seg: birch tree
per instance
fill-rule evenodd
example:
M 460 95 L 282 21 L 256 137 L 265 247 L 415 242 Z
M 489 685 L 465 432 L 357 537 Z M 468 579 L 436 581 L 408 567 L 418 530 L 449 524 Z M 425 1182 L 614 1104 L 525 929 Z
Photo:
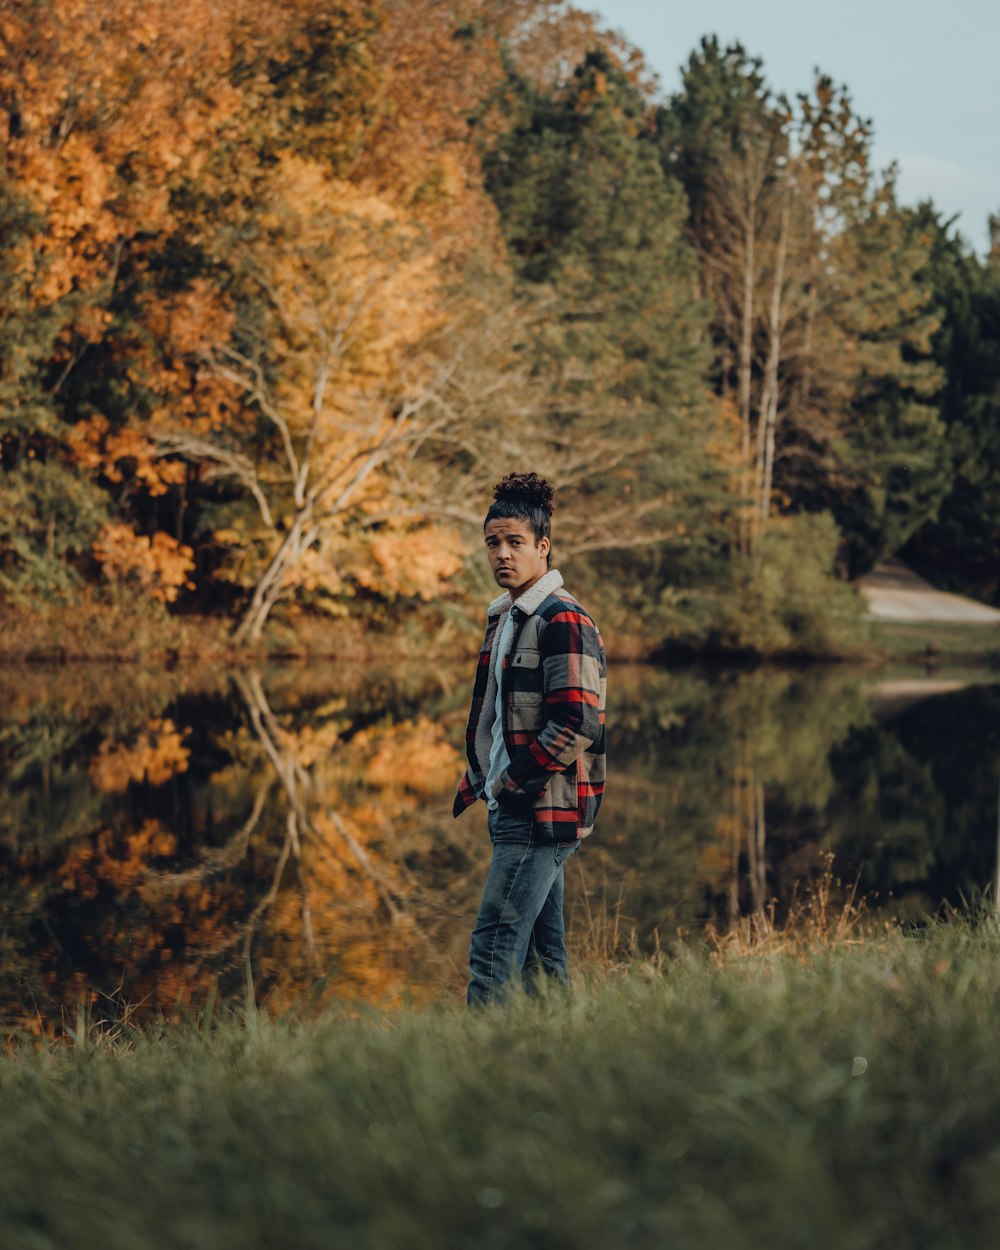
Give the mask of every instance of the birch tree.
M 390 462 L 412 457 L 413 449 L 449 422 L 445 395 L 461 367 L 468 340 L 457 328 L 458 314 L 449 301 L 432 242 L 404 220 L 385 200 L 330 178 L 315 165 L 290 157 L 282 163 L 268 214 L 268 234 L 236 258 L 243 285 L 233 339 L 205 356 L 203 370 L 227 384 L 247 415 L 242 434 L 235 422 L 215 430 L 168 422 L 155 433 L 162 454 L 196 463 L 204 480 L 229 479 L 255 506 L 256 524 L 243 523 L 215 537 L 231 546 L 232 566 L 251 578 L 249 598 L 235 631 L 237 641 L 257 641 L 275 604 L 302 588 L 336 593 L 343 585 L 352 539 L 372 524 L 391 524 L 394 510 L 385 511 Z M 454 571 L 460 561 L 454 545 L 442 541 L 440 574 Z
M 681 177 L 689 196 L 689 232 L 700 257 L 703 289 L 714 307 L 718 392 L 739 412 L 738 548 L 759 564 L 764 537 L 773 513 L 831 509 L 842 518 L 845 494 L 874 472 L 889 485 L 892 457 L 906 447 L 914 454 L 934 425 L 933 392 L 936 375 L 926 362 L 933 319 L 927 315 L 927 293 L 917 280 L 921 256 L 906 244 L 905 220 L 894 205 L 892 174 L 878 175 L 871 166 L 871 126 L 855 114 L 848 93 L 820 75 L 812 94 L 792 103 L 769 92 L 758 62 L 737 45 L 723 50 L 712 38 L 690 59 L 681 93 L 660 116 L 662 160 Z M 851 434 L 860 426 L 875 379 L 877 391 L 897 387 L 911 415 L 894 423 L 895 446 L 870 444 L 862 457 Z

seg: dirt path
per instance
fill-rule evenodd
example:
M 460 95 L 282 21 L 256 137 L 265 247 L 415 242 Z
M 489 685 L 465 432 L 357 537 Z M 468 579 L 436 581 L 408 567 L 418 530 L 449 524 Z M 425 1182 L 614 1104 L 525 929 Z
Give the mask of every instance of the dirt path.
M 856 583 L 867 601 L 868 616 L 876 620 L 897 622 L 966 624 L 1000 626 L 1000 610 L 962 596 L 937 590 L 897 559 L 889 559 Z

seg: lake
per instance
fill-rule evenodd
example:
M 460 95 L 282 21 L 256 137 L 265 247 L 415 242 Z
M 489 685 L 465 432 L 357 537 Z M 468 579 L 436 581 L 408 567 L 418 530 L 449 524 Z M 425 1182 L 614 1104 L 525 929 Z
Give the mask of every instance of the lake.
M 279 1012 L 313 1000 L 396 1004 L 462 994 L 468 940 L 489 855 L 484 807 L 451 819 L 451 798 L 459 775 L 471 664 L 443 670 L 312 663 L 227 672 L 208 667 L 154 672 L 100 665 L 32 669 L 0 677 L 0 854 L 3 870 L 0 1024 L 52 1036 L 79 1019 L 177 1018 L 253 996 Z M 822 890 L 832 914 L 854 894 L 868 912 L 911 921 L 996 886 L 1000 677 L 987 671 L 896 678 L 841 666 L 744 670 L 618 666 L 612 668 L 609 699 L 609 788 L 595 833 L 570 864 L 566 887 L 570 941 L 577 958 L 614 959 L 729 930 L 763 914 L 780 918 Z

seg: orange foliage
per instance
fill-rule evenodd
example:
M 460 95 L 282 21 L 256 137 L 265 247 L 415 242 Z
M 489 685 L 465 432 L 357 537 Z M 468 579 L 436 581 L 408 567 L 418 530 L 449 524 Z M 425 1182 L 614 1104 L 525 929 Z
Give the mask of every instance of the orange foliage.
M 213 835 L 192 844 L 163 817 L 128 819 L 133 803 L 112 802 L 113 817 L 99 816 L 68 843 L 48 840 L 26 846 L 15 867 L 22 886 L 42 909 L 55 890 L 84 922 L 75 943 L 76 969 L 67 972 L 65 949 L 32 935 L 31 957 L 47 990 L 49 1019 L 58 1021 L 60 1008 L 90 1001 L 103 1012 L 110 1005 L 93 987 L 113 992 L 127 1008 L 170 1016 L 200 1010 L 218 985 L 224 994 L 242 993 L 248 951 L 258 993 L 283 1007 L 310 999 L 321 980 L 324 996 L 389 1004 L 438 994 L 445 975 L 439 931 L 454 925 L 455 908 L 444 904 L 440 883 L 420 867 L 440 852 L 443 829 L 451 829 L 447 800 L 461 766 L 441 724 L 427 716 L 350 733 L 351 696 L 328 698 L 305 717 L 302 703 L 286 696 L 279 712 L 261 702 L 262 719 L 255 728 L 251 719 L 225 739 L 231 762 L 212 777 Z M 184 731 L 160 715 L 126 738 L 106 740 L 89 760 L 90 781 L 101 794 L 122 795 L 133 785 L 163 786 L 190 766 Z M 299 815 L 296 846 L 289 833 L 289 815 Z M 274 752 L 259 739 L 266 724 Z
M 174 225 L 169 194 L 176 184 L 200 173 L 207 141 L 232 123 L 240 106 L 240 94 L 228 83 L 229 51 L 225 22 L 219 20 L 218 6 L 199 0 L 120 0 L 92 5 L 81 0 L 53 0 L 46 4 L 9 0 L 1 30 L 0 101 L 5 107 L 7 161 L 21 189 L 44 212 L 42 228 L 24 251 L 40 302 L 51 302 L 73 291 L 101 298 L 117 264 L 116 248 L 127 241 L 139 244 Z
M 136 889 L 146 880 L 150 859 L 170 857 L 176 849 L 176 838 L 156 819 L 146 819 L 139 828 L 123 836 L 106 829 L 102 830 L 92 839 L 85 839 L 76 844 L 59 868 L 58 877 L 65 887 L 85 898 L 95 898 L 103 884 L 123 892 Z
M 446 582 L 462 568 L 466 544 L 457 530 L 429 524 L 423 528 L 406 530 L 389 528 L 378 531 L 352 552 L 350 571 L 353 578 L 360 586 L 376 591 L 389 599 L 398 596 L 417 597 L 428 603 L 444 591 Z
M 274 300 L 287 338 L 282 347 L 272 340 L 269 346 L 280 354 L 281 375 L 278 396 L 302 426 L 312 424 L 317 368 L 325 358 L 331 371 L 325 409 L 326 421 L 354 422 L 337 433 L 351 439 L 351 450 L 338 453 L 348 460 L 359 442 L 371 441 L 370 430 L 358 422 L 358 406 L 372 386 L 401 376 L 406 355 L 441 319 L 441 279 L 434 250 L 421 243 L 415 226 L 384 195 L 330 176 L 321 163 L 287 155 L 278 164 L 262 220 L 269 240 L 246 254 L 247 267 Z
M 460 769 L 460 755 L 447 739 L 441 726 L 424 716 L 414 721 L 404 721 L 377 732 L 363 731 L 352 740 L 352 747 L 358 751 L 372 750 L 363 774 L 366 783 L 383 791 L 405 791 L 423 800 L 450 790 Z
M 369 544 L 340 515 L 385 495 L 390 456 L 358 477 L 373 448 L 396 437 L 401 407 L 434 382 L 456 312 L 456 277 L 474 254 L 502 269 L 503 248 L 468 120 L 504 76 L 496 7 L 477 0 L 345 0 L 329 9 L 307 0 L 6 0 L 0 18 L 0 117 L 6 176 L 29 210 L 27 235 L 11 243 L 12 266 L 29 299 L 57 327 L 49 368 L 54 406 L 64 401 L 68 449 L 76 468 L 113 492 L 122 523 L 106 527 L 94 549 L 106 577 L 132 580 L 160 602 L 173 602 L 193 565 L 192 550 L 165 534 L 141 536 L 131 508 L 137 495 L 176 497 L 179 527 L 191 494 L 219 476 L 254 485 L 260 518 L 244 514 L 218 528 L 218 544 L 231 549 L 211 566 L 244 585 L 261 576 L 287 537 L 287 496 L 308 497 L 320 535 L 276 579 L 282 593 L 301 587 L 330 596 L 345 589 L 340 570 L 360 551 L 358 584 L 385 594 L 429 597 L 459 567 L 455 538 L 432 527 L 424 534 L 377 527 Z M 299 458 L 286 473 L 287 442 L 258 402 L 263 377 Z M 100 369 L 76 393 L 66 379 Z
M 134 479 L 143 484 L 151 496 L 164 495 L 171 485 L 183 482 L 186 470 L 182 462 L 169 460 L 157 454 L 156 443 L 132 427 L 112 430 L 106 417 L 96 413 L 89 420 L 78 422 L 67 440 L 76 463 L 84 469 L 101 474 L 111 482 L 121 483 L 129 470 Z
M 129 524 L 111 523 L 104 526 L 94 545 L 94 554 L 109 580 L 135 583 L 157 602 L 173 602 L 182 588 L 193 589 L 194 584 L 187 576 L 194 567 L 193 549 L 160 530 L 151 537 L 136 534 Z
M 90 762 L 89 773 L 96 787 L 103 792 L 124 792 L 132 782 L 146 782 L 152 785 L 161 785 L 176 774 L 187 771 L 190 752 L 183 742 L 183 735 L 169 718 L 157 718 L 150 721 L 145 730 L 130 744 L 105 741 Z

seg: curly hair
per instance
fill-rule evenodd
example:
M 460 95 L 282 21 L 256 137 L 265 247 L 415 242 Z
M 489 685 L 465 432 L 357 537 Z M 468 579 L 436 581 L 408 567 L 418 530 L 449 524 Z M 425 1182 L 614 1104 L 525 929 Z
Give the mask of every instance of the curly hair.
M 551 521 L 554 505 L 554 489 L 551 484 L 534 472 L 526 473 L 509 473 L 493 487 L 494 501 L 489 508 L 483 524 L 499 519 L 516 519 L 524 521 L 530 526 L 535 537 L 536 545 L 543 537 L 551 540 Z M 547 560 L 551 566 L 551 548 Z

